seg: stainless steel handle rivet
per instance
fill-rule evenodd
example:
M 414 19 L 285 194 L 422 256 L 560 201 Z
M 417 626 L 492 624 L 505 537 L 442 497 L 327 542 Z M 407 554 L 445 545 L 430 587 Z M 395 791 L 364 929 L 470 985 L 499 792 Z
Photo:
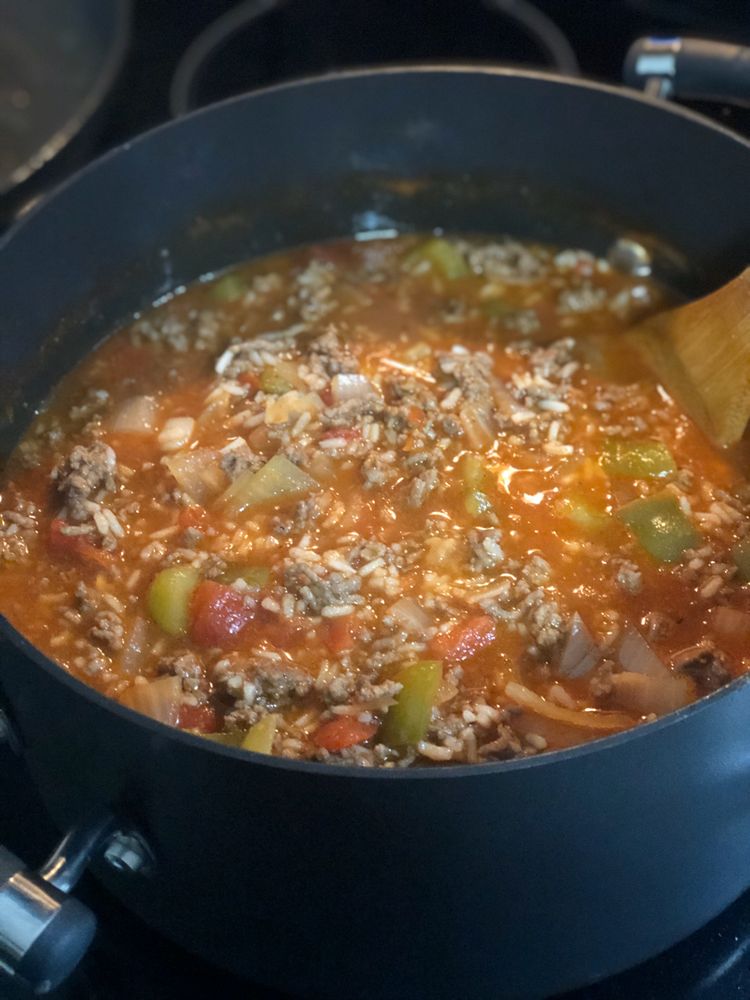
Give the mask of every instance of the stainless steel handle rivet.
M 135 832 L 117 830 L 103 849 L 103 858 L 115 871 L 132 874 L 146 874 L 153 869 L 154 861 L 153 855 L 150 849 L 143 839 Z

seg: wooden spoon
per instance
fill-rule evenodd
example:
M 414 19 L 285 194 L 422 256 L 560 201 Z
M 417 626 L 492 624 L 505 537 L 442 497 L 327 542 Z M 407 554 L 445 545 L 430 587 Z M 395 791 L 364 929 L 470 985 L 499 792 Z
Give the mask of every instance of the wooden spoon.
M 730 446 L 740 440 L 750 419 L 750 267 L 739 276 L 709 295 L 680 307 L 659 314 L 634 326 L 627 334 L 645 354 L 649 362 L 668 390 L 684 405 L 688 412 L 719 445 Z

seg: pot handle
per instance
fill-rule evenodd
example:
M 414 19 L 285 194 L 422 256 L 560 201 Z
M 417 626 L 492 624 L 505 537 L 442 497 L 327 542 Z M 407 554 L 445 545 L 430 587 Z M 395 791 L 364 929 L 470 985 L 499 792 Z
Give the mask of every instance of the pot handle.
M 623 78 L 626 85 L 645 91 L 653 96 L 664 98 L 714 100 L 740 104 L 750 104 L 750 47 L 696 38 L 667 38 L 647 37 L 636 40 L 628 50 L 623 71 Z
M 0 972 L 22 982 L 39 996 L 58 987 L 72 972 L 87 951 L 96 931 L 96 918 L 88 908 L 68 894 L 75 886 L 92 858 L 101 852 L 110 865 L 122 871 L 147 872 L 153 863 L 152 855 L 142 838 L 136 832 L 121 828 L 109 811 L 93 814 L 67 833 L 47 861 L 37 872 L 29 871 L 15 855 L 0 846 Z

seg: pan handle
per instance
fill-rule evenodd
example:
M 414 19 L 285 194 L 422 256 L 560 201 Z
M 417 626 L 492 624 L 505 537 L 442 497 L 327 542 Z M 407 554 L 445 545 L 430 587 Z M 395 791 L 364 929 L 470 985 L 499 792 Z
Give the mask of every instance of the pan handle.
M 634 41 L 627 54 L 623 72 L 624 81 L 627 85 L 665 99 L 681 99 L 716 100 L 736 104 L 750 104 L 750 47 L 696 38 L 666 38 L 646 37 Z
M 101 811 L 89 816 L 66 834 L 45 863 L 37 872 L 29 871 L 15 855 L 0 846 L 0 972 L 26 985 L 36 995 L 44 994 L 58 987 L 72 972 L 87 951 L 96 931 L 96 918 L 88 908 L 67 894 L 75 887 L 89 861 L 99 854 L 113 867 L 121 871 L 147 873 L 153 865 L 153 856 L 143 839 L 134 831 L 120 826 L 110 811 Z

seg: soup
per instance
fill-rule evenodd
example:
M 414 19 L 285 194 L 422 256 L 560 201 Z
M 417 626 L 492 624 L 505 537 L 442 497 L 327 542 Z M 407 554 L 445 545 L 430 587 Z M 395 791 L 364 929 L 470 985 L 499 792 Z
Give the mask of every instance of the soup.
M 630 275 L 587 253 L 496 239 L 411 237 L 321 244 L 258 260 L 178 293 L 103 342 L 65 378 L 11 457 L 0 493 L 0 610 L 35 645 L 77 677 L 131 708 L 216 741 L 289 758 L 382 767 L 482 762 L 537 754 L 623 730 L 688 704 L 743 672 L 750 617 L 745 581 L 750 576 L 749 493 L 739 455 L 717 449 L 655 380 L 624 333 L 628 325 L 669 303 L 652 279 Z

